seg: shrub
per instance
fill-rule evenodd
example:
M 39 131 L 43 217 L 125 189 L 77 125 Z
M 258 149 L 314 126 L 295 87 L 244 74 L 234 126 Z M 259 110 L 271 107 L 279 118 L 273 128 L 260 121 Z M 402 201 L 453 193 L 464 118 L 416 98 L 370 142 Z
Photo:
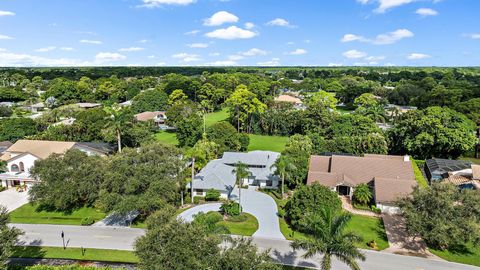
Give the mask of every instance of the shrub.
M 381 214 L 381 209 L 377 207 L 374 205 L 371 206 L 371 211 L 372 211 L 378 214 Z
M 89 226 L 94 224 L 95 222 L 95 220 L 90 217 L 86 217 L 82 219 L 81 224 L 83 226 Z
M 229 216 L 238 216 L 240 213 L 240 207 L 238 203 L 231 201 L 230 202 L 226 202 L 222 204 L 221 209 L 223 213 Z
M 2 186 L 0 186 L 0 192 L 4 191 L 5 189 L 6 191 L 6 187 Z
M 373 198 L 373 194 L 370 188 L 367 184 L 363 183 L 356 186 L 354 190 L 353 195 L 355 201 L 361 204 L 366 205 L 369 203 L 370 203 Z
M 208 201 L 218 201 L 220 198 L 220 191 L 213 189 L 211 189 L 206 192 L 205 200 Z
M 193 201 L 194 204 L 199 204 L 204 198 L 200 196 L 194 196 Z
M 306 186 L 304 185 L 297 188 L 292 197 L 285 206 L 285 214 L 287 219 L 294 228 L 301 231 L 302 226 L 305 222 L 304 221 L 305 216 L 310 213 L 318 213 L 323 208 L 330 208 L 335 211 L 339 211 L 341 208 L 341 202 L 337 194 L 328 188 L 317 183 Z

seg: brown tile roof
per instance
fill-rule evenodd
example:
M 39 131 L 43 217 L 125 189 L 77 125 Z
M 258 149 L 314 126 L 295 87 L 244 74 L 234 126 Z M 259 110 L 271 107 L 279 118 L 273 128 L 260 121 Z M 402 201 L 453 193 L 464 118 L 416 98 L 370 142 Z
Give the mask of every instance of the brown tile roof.
M 297 104 L 302 104 L 302 102 L 299 98 L 288 95 L 281 95 L 273 99 L 277 102 L 287 102 Z
M 38 157 L 39 158 L 44 159 L 54 153 L 61 154 L 74 147 L 75 142 L 67 142 L 51 141 L 29 140 L 20 140 L 7 149 L 4 155 L 0 158 L 5 161 L 13 157 L 9 153 L 17 153 L 21 154 L 25 153 L 29 153 Z
M 9 141 L 1 141 L 0 143 L 0 147 L 9 147 L 13 145 L 13 143 Z
M 476 180 L 480 180 L 480 165 L 472 164 L 472 169 L 473 179 Z
M 144 112 L 134 115 L 134 118 L 138 121 L 146 121 L 153 120 L 156 116 L 164 114 L 163 115 L 166 113 L 163 111 L 156 111 L 154 112 Z
M 376 177 L 374 180 L 374 195 L 376 203 L 391 203 L 402 197 L 409 195 L 417 185 L 418 185 L 416 181 L 412 180 L 405 180 L 388 178 Z

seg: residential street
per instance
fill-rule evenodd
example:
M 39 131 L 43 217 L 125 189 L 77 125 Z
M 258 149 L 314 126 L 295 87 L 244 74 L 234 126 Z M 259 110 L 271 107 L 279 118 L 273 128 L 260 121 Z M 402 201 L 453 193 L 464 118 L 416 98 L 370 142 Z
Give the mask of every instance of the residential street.
M 99 227 L 65 226 L 61 225 L 41 225 L 19 224 L 10 224 L 25 231 L 25 235 L 20 237 L 20 245 L 49 246 L 63 247 L 61 236 L 62 229 L 65 234 L 65 240 L 68 247 L 76 247 L 125 250 L 132 250 L 134 240 L 145 233 L 143 229 L 125 228 Z M 480 269 L 477 267 L 435 260 L 370 251 L 364 251 L 367 257 L 366 261 L 360 264 L 362 269 L 369 270 L 447 270 L 456 269 L 461 270 Z M 319 258 L 307 259 L 301 258 L 302 253 L 293 251 L 290 247 L 290 242 L 285 240 L 276 240 L 260 238 L 254 238 L 253 241 L 260 249 L 271 249 L 272 257 L 284 264 L 304 266 L 305 267 L 314 267 L 318 265 Z M 335 260 L 333 261 L 333 269 L 348 270 L 347 266 Z

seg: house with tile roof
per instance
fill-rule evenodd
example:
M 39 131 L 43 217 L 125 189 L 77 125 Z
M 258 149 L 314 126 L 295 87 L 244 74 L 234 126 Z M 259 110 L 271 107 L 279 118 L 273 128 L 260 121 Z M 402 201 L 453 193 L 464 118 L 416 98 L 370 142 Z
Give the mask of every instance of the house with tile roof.
M 212 160 L 194 177 L 193 182 L 194 196 L 205 196 L 208 190 L 213 189 L 220 191 L 222 198 L 227 199 L 231 193 L 236 184 L 236 175 L 234 172 L 235 166 L 240 162 L 247 165 L 250 175 L 247 179 L 243 179 L 242 185 L 254 186 L 264 188 L 277 188 L 279 183 L 279 177 L 274 175 L 276 168 L 273 166 L 280 155 L 280 153 L 268 151 L 253 151 L 248 153 L 230 152 L 225 152 L 221 159 Z
M 30 186 L 40 179 L 33 178 L 30 174 L 30 169 L 34 166 L 36 161 L 45 159 L 53 154 L 62 154 L 71 149 L 77 149 L 90 155 L 95 155 L 104 156 L 114 151 L 104 143 L 88 143 L 68 142 L 52 141 L 30 140 L 19 140 L 4 151 L 0 157 L 0 160 L 6 163 L 7 171 L 0 174 L 1 185 L 8 188 L 9 187 L 24 185 Z
M 311 156 L 310 160 L 307 184 L 319 183 L 330 188 L 338 193 L 339 195 L 352 197 L 355 187 L 360 184 L 367 184 L 371 186 L 373 190 L 374 199 L 377 206 L 385 212 L 395 212 L 399 210 L 395 205 L 396 200 L 411 193 L 417 184 L 409 156 L 392 156 L 386 155 L 366 154 L 362 157 L 356 156 L 347 156 L 334 154 L 329 156 Z
M 153 121 L 154 124 L 159 128 L 163 130 L 168 129 L 168 127 L 165 123 L 167 119 L 166 112 L 164 111 L 156 111 L 150 112 L 152 111 L 147 111 L 134 115 L 134 120 L 140 122 L 144 122 Z

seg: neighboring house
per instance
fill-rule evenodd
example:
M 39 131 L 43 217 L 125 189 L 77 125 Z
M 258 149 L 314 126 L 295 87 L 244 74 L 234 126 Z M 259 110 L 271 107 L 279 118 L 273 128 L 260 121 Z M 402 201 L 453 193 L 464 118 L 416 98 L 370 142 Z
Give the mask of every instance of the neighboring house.
M 294 107 L 298 109 L 303 109 L 304 107 L 302 100 L 300 98 L 292 96 L 293 95 L 282 94 L 274 99 L 275 102 L 284 102 L 293 104 Z
M 9 107 L 10 108 L 14 106 L 16 104 L 13 102 L 0 102 L 0 108 L 1 106 L 5 107 Z
M 457 186 L 461 189 L 473 189 L 480 190 L 480 165 L 473 164 L 468 161 L 455 160 L 441 159 L 431 159 L 426 161 L 425 166 L 425 171 L 428 179 L 431 184 L 435 182 L 448 182 L 453 184 Z
M 254 186 L 262 188 L 277 188 L 279 183 L 279 177 L 274 175 L 275 171 L 274 165 L 280 154 L 276 152 L 266 151 L 253 151 L 248 153 L 230 152 L 225 152 L 222 158 L 210 161 L 194 178 L 193 183 L 194 195 L 199 196 L 205 196 L 208 190 L 213 189 L 220 191 L 221 197 L 227 199 L 230 195 L 236 184 L 235 165 L 240 162 L 247 165 L 250 175 L 247 179 L 243 179 L 243 185 Z
M 456 174 L 466 170 L 471 170 L 472 163 L 468 161 L 459 160 L 441 159 L 436 159 L 432 159 L 426 160 L 424 168 L 428 180 L 430 184 L 434 182 L 439 182 L 449 177 L 450 174 Z
M 43 111 L 45 108 L 45 104 L 43 102 L 39 102 L 39 103 L 34 104 L 26 107 L 27 110 L 33 113 L 37 113 Z
M 411 106 L 403 106 L 392 104 L 387 104 L 385 107 L 386 112 L 387 116 L 392 116 L 396 113 L 394 113 L 395 109 L 399 115 L 406 113 L 410 111 L 417 110 L 417 107 Z
M 86 153 L 89 155 L 95 155 L 104 156 L 112 152 L 112 149 L 107 147 L 108 144 L 100 143 L 84 143 L 70 142 L 50 141 L 28 140 L 19 140 L 5 151 L 0 158 L 0 160 L 6 163 L 7 172 L 0 174 L 1 185 L 5 187 L 12 187 L 26 184 L 25 185 L 29 186 L 35 183 L 39 179 L 35 179 L 29 174 L 30 170 L 34 165 L 36 161 L 45 159 L 53 154 L 62 154 L 71 149 L 77 149 Z
M 164 129 L 168 129 L 168 127 L 165 123 L 167 118 L 165 112 L 163 111 L 156 111 L 152 112 L 146 111 L 148 112 L 144 112 L 134 115 L 134 119 L 137 121 L 142 122 L 153 121 L 157 127 L 163 130 Z
M 76 103 L 77 106 L 84 109 L 89 109 L 99 107 L 103 105 L 99 103 Z
M 324 156 L 311 156 L 307 181 L 307 185 L 317 182 L 332 189 L 340 195 L 352 197 L 354 189 L 357 185 L 365 183 L 370 185 L 373 189 L 374 199 L 378 208 L 385 212 L 398 212 L 395 202 L 398 198 L 410 194 L 417 185 L 413 171 L 412 164 L 408 156 L 394 156 L 384 155 L 366 154 L 362 157 L 338 155 Z
M 52 126 L 57 126 L 61 125 L 68 126 L 74 125 L 72 124 L 77 120 L 74 118 L 68 118 L 64 119 L 58 122 L 51 125 Z
M 130 107 L 132 104 L 132 100 L 130 100 L 120 103 L 119 104 L 120 106 L 125 107 Z

